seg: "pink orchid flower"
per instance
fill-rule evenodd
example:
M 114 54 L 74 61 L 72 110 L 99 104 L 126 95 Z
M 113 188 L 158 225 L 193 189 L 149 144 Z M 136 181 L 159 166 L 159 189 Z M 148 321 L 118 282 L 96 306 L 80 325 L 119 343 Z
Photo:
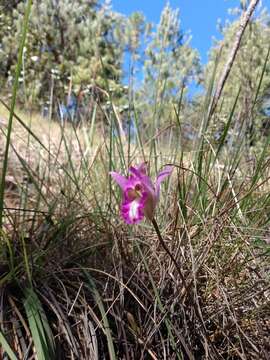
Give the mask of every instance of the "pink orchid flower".
M 110 174 L 123 191 L 123 196 L 121 208 L 121 214 L 125 222 L 129 224 L 135 224 L 140 222 L 144 216 L 150 220 L 152 220 L 154 216 L 154 212 L 159 199 L 160 185 L 163 180 L 170 175 L 173 169 L 172 166 L 166 166 L 158 175 L 154 186 L 150 178 L 147 174 L 147 168 L 146 163 L 143 163 L 136 167 L 130 167 L 129 171 L 131 175 L 127 178 L 116 172 L 110 172 Z

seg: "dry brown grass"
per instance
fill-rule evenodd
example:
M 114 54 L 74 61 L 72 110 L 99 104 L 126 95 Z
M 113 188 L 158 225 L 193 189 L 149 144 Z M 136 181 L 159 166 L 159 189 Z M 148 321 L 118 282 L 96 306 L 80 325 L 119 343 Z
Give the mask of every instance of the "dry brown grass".
M 108 189 L 108 157 L 103 138 L 90 148 L 81 128 L 77 132 L 79 139 L 74 138 L 74 131 L 68 126 L 64 134 L 57 123 L 48 124 L 42 119 L 32 117 L 31 128 L 45 146 L 45 149 L 32 138 L 28 141 L 28 133 L 15 119 L 6 187 L 6 236 L 13 245 L 14 268 L 10 269 L 8 263 L 3 263 L 1 270 L 1 328 L 19 359 L 36 359 L 35 344 L 22 300 L 29 282 L 23 258 L 26 250 L 31 271 L 33 289 L 42 305 L 56 345 L 56 359 L 91 359 L 113 358 L 109 345 L 109 338 L 113 343 L 116 359 L 268 359 L 269 350 L 270 311 L 269 254 L 267 227 L 262 220 L 269 205 L 262 209 L 266 188 L 257 187 L 253 200 L 258 196 L 258 203 L 250 208 L 240 209 L 238 204 L 248 191 L 249 179 L 241 179 L 243 170 L 232 179 L 233 187 L 222 188 L 222 170 L 215 168 L 206 181 L 205 194 L 209 205 L 202 211 L 202 200 L 196 202 L 198 178 L 194 178 L 180 206 L 178 191 L 186 186 L 194 168 L 190 165 L 191 157 L 186 159 L 175 173 L 166 196 L 162 197 L 158 215 L 162 237 L 185 277 L 186 290 L 174 264 L 161 247 L 156 234 L 148 222 L 133 228 L 126 227 L 118 217 L 118 193 Z M 6 127 L 5 113 L 0 117 L 2 130 Z M 0 141 L 2 151 L 4 138 L 1 134 Z M 25 122 L 29 117 L 21 114 Z M 250 221 L 256 215 L 258 220 Z

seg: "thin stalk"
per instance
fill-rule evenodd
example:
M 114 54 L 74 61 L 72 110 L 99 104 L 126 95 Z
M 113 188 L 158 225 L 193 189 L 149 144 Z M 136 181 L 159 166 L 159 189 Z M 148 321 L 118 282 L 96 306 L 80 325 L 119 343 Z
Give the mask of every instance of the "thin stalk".
M 158 237 L 159 241 L 161 245 L 165 251 L 169 256 L 175 266 L 180 277 L 183 285 L 185 289 L 185 292 L 187 292 L 187 285 L 185 279 L 179 266 L 176 260 L 165 243 L 160 232 L 159 227 L 154 217 L 151 221 Z
M 210 115 L 212 115 L 216 109 L 217 105 L 222 93 L 224 86 L 232 68 L 235 59 L 238 51 L 240 47 L 241 40 L 244 34 L 245 30 L 256 7 L 260 0 L 251 0 L 249 4 L 248 8 L 242 15 L 240 21 L 238 30 L 235 36 L 235 39 L 226 63 L 222 74 L 217 86 L 213 101 L 212 106 L 210 110 Z
M 32 3 L 32 0 L 28 0 L 25 12 L 22 33 L 19 50 L 17 66 L 16 67 L 15 79 L 13 89 L 11 105 L 9 116 L 8 126 L 6 138 L 6 143 L 3 164 L 3 168 L 1 177 L 0 192 L 0 228 L 2 228 L 3 222 L 4 199 L 5 185 L 5 180 L 7 171 L 9 150 L 11 137 L 13 118 L 16 100 L 19 83 L 19 79 L 22 66 L 23 52 L 27 34 L 30 15 Z

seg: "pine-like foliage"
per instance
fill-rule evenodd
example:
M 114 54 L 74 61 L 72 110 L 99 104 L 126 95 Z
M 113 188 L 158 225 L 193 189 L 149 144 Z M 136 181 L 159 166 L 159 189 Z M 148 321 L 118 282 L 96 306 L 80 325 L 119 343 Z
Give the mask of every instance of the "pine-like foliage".
M 117 13 L 112 12 L 108 1 L 101 5 L 95 0 L 43 0 L 34 2 L 31 17 L 23 61 L 23 69 L 20 80 L 22 85 L 20 89 L 22 97 L 33 103 L 48 101 L 52 90 L 55 99 L 62 99 L 67 94 L 70 81 L 75 92 L 87 86 L 109 87 L 112 91 L 118 89 L 121 77 L 122 51 L 113 34 L 119 20 Z M 9 86 L 12 80 L 17 59 L 18 42 L 23 16 L 24 5 L 21 1 L 13 7 L 9 7 L 9 11 L 1 15 L 1 35 L 0 70 L 2 86 Z
M 200 72 L 200 65 L 198 52 L 190 46 L 191 37 L 184 33 L 181 28 L 180 23 L 179 9 L 173 10 L 168 3 L 162 11 L 160 21 L 157 26 L 156 31 L 151 34 L 148 45 L 145 52 L 143 96 L 147 95 L 151 102 L 157 104 L 167 104 L 169 99 L 172 101 L 179 99 L 179 95 L 183 86 L 187 86 L 192 80 L 197 79 Z
M 270 19 L 268 13 L 263 9 L 259 14 L 251 20 L 246 29 L 230 74 L 223 91 L 222 99 L 216 121 L 215 127 L 222 127 L 222 122 L 226 122 L 232 110 L 238 92 L 240 92 L 232 123 L 233 126 L 232 133 L 238 132 L 241 127 L 243 131 L 247 136 L 247 141 L 252 144 L 261 137 L 261 129 L 266 119 L 265 108 L 267 102 L 270 85 L 270 63 L 267 59 L 267 55 L 269 48 L 270 26 L 269 28 Z M 229 54 L 239 25 L 239 20 L 231 22 L 227 22 L 225 26 L 220 28 L 224 39 L 216 42 L 210 52 L 210 58 L 205 70 L 205 84 L 207 89 L 211 80 L 214 69 L 217 63 L 216 78 L 217 82 L 220 77 Z M 242 2 L 242 8 L 246 6 L 245 2 Z M 239 11 L 234 8 L 234 13 Z

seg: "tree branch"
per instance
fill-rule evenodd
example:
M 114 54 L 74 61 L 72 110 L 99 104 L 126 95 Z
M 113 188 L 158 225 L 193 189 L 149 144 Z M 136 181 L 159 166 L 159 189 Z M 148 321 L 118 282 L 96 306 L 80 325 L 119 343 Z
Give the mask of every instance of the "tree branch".
M 210 116 L 213 114 L 217 106 L 219 99 L 221 95 L 226 81 L 232 68 L 235 58 L 239 49 L 242 38 L 248 23 L 256 7 L 260 0 L 251 0 L 247 10 L 243 13 L 240 21 L 239 28 L 236 34 L 234 43 L 225 66 L 221 77 L 219 81 L 215 92 L 210 111 Z

